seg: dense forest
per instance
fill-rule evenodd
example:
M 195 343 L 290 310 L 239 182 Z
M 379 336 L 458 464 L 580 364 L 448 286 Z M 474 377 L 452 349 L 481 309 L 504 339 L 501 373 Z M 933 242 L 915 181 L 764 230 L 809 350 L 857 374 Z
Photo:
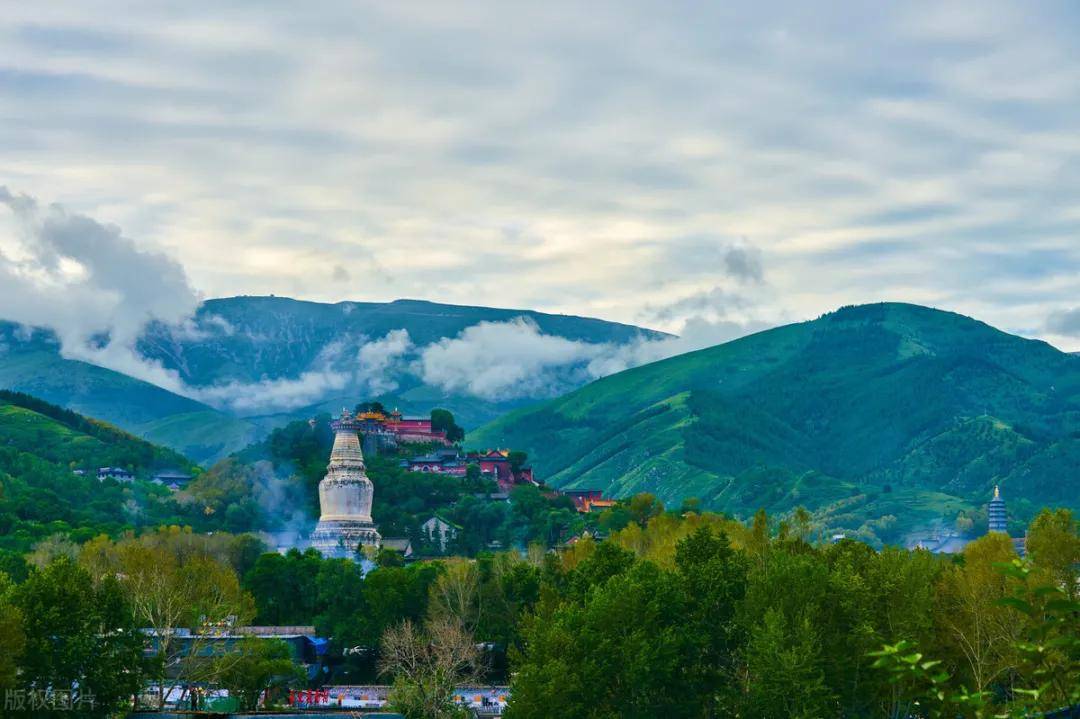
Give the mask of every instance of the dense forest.
M 408 717 L 457 717 L 450 695 L 456 681 L 510 681 L 509 717 L 929 717 L 1023 716 L 1080 703 L 1080 528 L 1069 510 L 1044 511 L 1031 523 L 1024 560 L 1006 535 L 990 533 L 953 557 L 889 548 L 879 552 L 858 541 L 810 544 L 804 514 L 778 523 L 759 513 L 749 525 L 707 513 L 665 511 L 652 497 L 637 502 L 631 523 L 602 542 L 586 538 L 556 553 L 535 544 L 528 552 L 483 553 L 474 559 L 450 558 L 406 563 L 395 552 L 381 551 L 366 577 L 357 563 L 322 558 L 314 552 L 267 553 L 251 535 L 201 535 L 176 527 L 120 538 L 96 537 L 74 553 L 39 554 L 0 582 L 0 681 L 72 683 L 114 708 L 127 706 L 140 685 L 165 675 L 254 697 L 266 688 L 280 700 L 284 688 L 376 679 L 392 683 L 391 703 Z M 318 678 L 308 679 L 270 644 L 243 643 L 225 660 L 200 653 L 183 655 L 166 643 L 154 657 L 144 657 L 138 627 L 218 625 L 225 622 L 312 623 L 333 645 Z

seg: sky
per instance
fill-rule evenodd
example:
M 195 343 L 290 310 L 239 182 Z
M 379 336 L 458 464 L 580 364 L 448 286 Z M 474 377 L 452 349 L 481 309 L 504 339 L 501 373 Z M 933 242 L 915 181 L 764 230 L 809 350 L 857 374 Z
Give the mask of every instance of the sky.
M 914 302 L 954 310 L 1075 352 L 1080 346 L 1080 12 L 1072 2 L 906 2 L 902 3 L 494 2 L 93 2 L 8 3 L 0 19 L 0 196 L 9 209 L 0 225 L 0 274 L 10 288 L 63 289 L 75 278 L 112 266 L 118 285 L 138 277 L 137 293 L 96 286 L 119 306 L 137 303 L 151 315 L 180 319 L 199 298 L 270 293 L 320 301 L 413 298 L 594 316 L 681 333 L 704 329 L 716 342 L 775 324 L 812 318 L 843 305 L 886 300 Z M 40 302 L 40 310 L 78 319 L 97 310 L 97 301 L 72 292 L 76 308 Z M 101 256 L 71 235 L 84 218 L 117 254 Z M 26 222 L 48 229 L 46 245 L 27 248 Z

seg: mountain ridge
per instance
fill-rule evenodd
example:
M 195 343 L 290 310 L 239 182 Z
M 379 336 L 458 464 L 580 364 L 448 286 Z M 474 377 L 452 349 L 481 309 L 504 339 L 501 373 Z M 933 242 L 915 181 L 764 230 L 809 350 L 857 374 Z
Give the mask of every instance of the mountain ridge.
M 363 399 L 377 399 L 410 413 L 424 414 L 437 406 L 449 407 L 464 425 L 477 426 L 512 408 L 537 399 L 530 395 L 486 396 L 431 384 L 412 372 L 421 349 L 449 341 L 478 342 L 491 339 L 467 337 L 467 331 L 484 323 L 502 324 L 504 335 L 493 348 L 512 348 L 517 335 L 578 343 L 585 348 L 615 346 L 643 339 L 664 339 L 671 336 L 652 330 L 593 318 L 514 309 L 453 305 L 406 298 L 384 303 L 347 301 L 326 303 L 272 296 L 242 296 L 205 300 L 191 321 L 175 327 L 152 322 L 135 345 L 141 359 L 173 372 L 188 390 L 182 395 L 102 367 L 62 357 L 54 333 L 0 321 L 0 387 L 24 391 L 114 423 L 138 435 L 181 451 L 196 461 L 208 463 L 240 449 L 272 429 L 299 418 Z M 574 387 L 584 382 L 580 361 L 550 371 L 551 383 L 537 386 L 554 394 L 557 389 Z M 361 378 L 357 356 L 364 345 L 381 342 L 384 346 Z M 458 374 L 468 372 L 468 360 L 459 361 Z M 480 356 L 492 348 L 474 348 Z M 524 317 L 529 326 L 514 323 Z
M 1025 502 L 1076 503 L 1078 477 L 1069 462 L 1080 450 L 1080 358 L 1059 351 L 1043 341 L 1015 337 L 965 316 L 901 302 L 840 308 L 815 320 L 784 326 L 605 377 L 557 399 L 512 412 L 471 434 L 470 443 L 511 445 L 529 451 L 535 470 L 557 486 L 602 489 L 616 497 L 649 490 L 671 503 L 695 495 L 711 507 L 744 515 L 761 506 L 783 513 L 802 503 L 819 508 L 856 495 L 865 496 L 863 519 L 906 511 L 896 500 L 901 492 L 920 494 L 949 488 L 950 504 L 977 514 L 995 480 L 1013 492 L 1018 517 Z M 939 488 L 946 476 L 954 485 Z

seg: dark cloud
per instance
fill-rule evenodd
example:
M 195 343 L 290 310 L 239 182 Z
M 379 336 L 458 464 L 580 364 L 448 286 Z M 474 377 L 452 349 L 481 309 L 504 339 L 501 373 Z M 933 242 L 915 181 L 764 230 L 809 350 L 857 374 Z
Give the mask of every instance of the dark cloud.
M 735 246 L 729 248 L 724 255 L 724 264 L 729 275 L 745 281 L 759 282 L 763 281 L 764 273 L 760 252 L 753 248 L 742 246 Z
M 710 235 L 695 235 L 666 240 L 655 244 L 665 259 L 665 275 L 679 277 L 698 275 L 726 276 L 745 283 L 761 283 L 764 279 L 764 266 L 760 250 L 744 241 L 735 242 Z
M 1046 323 L 1046 329 L 1051 333 L 1064 336 L 1080 338 L 1080 307 L 1067 310 L 1056 311 L 1049 316 Z
M 691 294 L 662 305 L 647 305 L 642 313 L 643 317 L 658 322 L 666 323 L 690 317 L 705 315 L 723 317 L 727 317 L 732 310 L 745 308 L 748 304 L 747 300 L 741 296 L 718 287 L 712 289 Z

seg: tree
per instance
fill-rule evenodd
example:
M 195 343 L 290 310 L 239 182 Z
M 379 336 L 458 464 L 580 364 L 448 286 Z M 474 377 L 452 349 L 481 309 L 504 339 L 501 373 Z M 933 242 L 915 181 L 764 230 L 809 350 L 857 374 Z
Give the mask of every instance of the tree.
M 376 556 L 376 565 L 381 568 L 398 567 L 403 567 L 405 564 L 405 559 L 401 552 L 384 547 L 380 547 Z
M 387 414 L 385 407 L 380 401 L 369 401 L 367 402 L 359 403 L 355 408 L 355 413 L 358 414 L 369 412 L 383 414 Z
M 1026 551 L 1035 568 L 1046 573 L 1049 580 L 1065 591 L 1068 596 L 1073 599 L 1080 598 L 1080 532 L 1077 521 L 1069 509 L 1043 509 L 1029 527 L 1026 544 Z
M 702 503 L 700 499 L 696 497 L 687 497 L 682 500 L 679 511 L 680 514 L 693 513 L 701 513 Z
M 432 585 L 428 611 L 431 618 L 438 619 L 450 619 L 458 623 L 470 633 L 474 633 L 481 622 L 484 608 L 482 599 L 480 573 L 476 562 L 463 559 L 454 559 L 444 562 L 444 570 Z
M 279 640 L 269 640 L 250 637 L 241 641 L 234 651 L 214 659 L 214 672 L 220 685 L 228 690 L 230 695 L 238 698 L 242 709 L 255 710 L 263 693 L 279 687 L 286 687 L 292 684 L 303 682 L 306 677 L 302 669 L 292 661 L 288 644 Z
M 253 595 L 258 610 L 257 621 L 270 625 L 291 625 L 308 623 L 316 613 L 316 581 L 324 560 L 317 550 L 310 548 L 302 552 L 294 548 L 283 555 L 272 553 L 265 553 L 258 558 L 252 568 L 244 577 L 244 585 Z
M 519 450 L 513 450 L 508 453 L 507 457 L 511 471 L 514 475 L 518 474 L 525 465 L 528 460 L 528 456 L 526 452 Z
M 14 591 L 14 602 L 23 616 L 26 642 L 19 665 L 19 680 L 30 690 L 69 691 L 73 704 L 89 710 L 91 715 L 102 716 L 127 706 L 142 684 L 144 638 L 139 630 L 124 592 L 115 578 L 107 577 L 95 586 L 89 574 L 67 557 L 60 557 L 45 568 L 34 573 Z
M 453 691 L 457 685 L 478 680 L 483 674 L 480 652 L 472 635 L 456 621 L 448 617 L 431 620 L 423 630 L 416 624 L 409 620 L 386 630 L 382 637 L 379 667 L 380 673 L 393 678 L 393 684 L 389 697 L 390 704 L 409 719 L 437 719 L 469 716 L 453 703 Z
M 747 661 L 749 694 L 747 702 L 750 715 L 762 719 L 814 719 L 835 714 L 833 698 L 825 682 L 819 647 L 819 638 L 809 617 L 805 615 L 789 626 L 782 612 L 776 609 L 768 609 L 762 623 L 751 635 Z
M 630 500 L 629 505 L 629 510 L 635 521 L 643 527 L 646 525 L 651 518 L 658 516 L 664 512 L 664 504 L 652 494 L 645 492 L 634 495 Z
M 541 719 L 551 716 L 556 706 L 558 715 L 589 719 L 667 717 L 672 719 L 707 716 L 714 704 L 715 684 L 698 668 L 706 658 L 695 626 L 684 621 L 693 611 L 683 579 L 648 562 L 641 562 L 595 586 L 586 596 L 561 603 L 551 598 L 541 600 L 536 614 L 524 623 L 525 654 L 517 660 L 508 715 L 512 719 Z
M 315 603 L 319 610 L 319 614 L 315 615 L 313 622 L 319 635 L 329 637 L 341 649 L 354 646 L 357 640 L 358 617 L 363 611 L 365 606 L 363 592 L 364 583 L 363 570 L 359 564 L 346 559 L 328 559 L 323 561 L 314 584 L 316 589 Z
M 463 441 L 465 437 L 464 429 L 456 424 L 453 414 L 448 410 L 436 408 L 431 411 L 431 422 L 432 430 L 436 432 L 445 430 L 447 439 L 450 443 L 457 443 Z
M 421 622 L 427 614 L 430 588 L 442 568 L 434 563 L 422 562 L 399 568 L 379 568 L 371 572 L 364 578 L 362 591 L 364 611 L 357 616 L 355 624 L 355 635 L 358 642 L 367 647 L 376 648 L 385 630 L 406 620 L 416 623 Z
M 241 588 L 236 572 L 226 562 L 212 557 L 205 544 L 182 531 L 165 531 L 138 537 L 128 537 L 114 544 L 106 537 L 97 538 L 85 546 L 80 560 L 98 583 L 116 582 L 130 602 L 133 615 L 139 626 L 154 630 L 155 651 L 154 678 L 159 682 L 159 708 L 164 702 L 164 682 L 167 675 L 173 676 L 178 683 L 211 680 L 214 667 L 203 657 L 207 644 L 212 641 L 211 634 L 200 630 L 232 622 L 243 625 L 255 615 L 254 602 Z M 177 642 L 174 629 L 189 628 L 196 630 L 191 641 L 184 644 Z
M 942 574 L 937 590 L 936 620 L 943 634 L 948 637 L 951 656 L 944 657 L 963 683 L 976 692 L 982 692 L 1015 664 L 1014 643 L 1020 629 L 1016 611 L 999 603 L 1008 595 L 1007 581 L 994 565 L 1009 562 L 1016 558 L 1010 538 L 1004 534 L 995 532 L 984 536 L 966 546 L 963 553 L 963 564 L 948 567 Z
M 0 571 L 0 688 L 14 688 L 19 658 L 21 657 L 26 641 L 21 611 L 14 603 L 14 586 L 6 574 Z
M 737 621 L 737 612 L 746 592 L 747 578 L 747 564 L 744 556 L 733 551 L 725 533 L 714 534 L 709 527 L 701 527 L 677 544 L 675 562 L 678 573 L 683 580 L 688 600 L 688 611 L 685 622 L 699 642 L 700 659 L 695 665 L 686 667 L 686 671 L 698 673 L 702 684 L 712 686 L 714 692 L 727 706 L 732 704 L 737 680 L 735 658 L 744 642 L 743 633 Z

